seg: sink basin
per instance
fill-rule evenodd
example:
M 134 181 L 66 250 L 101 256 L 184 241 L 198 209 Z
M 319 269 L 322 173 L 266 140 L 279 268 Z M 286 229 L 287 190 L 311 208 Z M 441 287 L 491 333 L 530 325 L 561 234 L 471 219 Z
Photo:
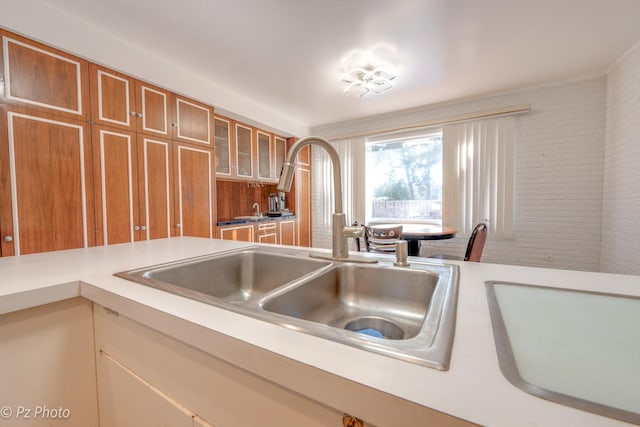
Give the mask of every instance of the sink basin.
M 119 276 L 185 296 L 210 302 L 208 296 L 233 304 L 239 304 L 258 297 L 267 292 L 330 264 L 329 262 L 306 258 L 296 258 L 291 256 L 260 251 L 254 248 L 246 250 L 196 258 L 117 274 Z
M 255 221 L 260 220 L 265 218 L 265 217 L 261 215 L 260 216 L 254 215 L 250 215 L 252 216 L 237 216 L 232 219 L 241 220 L 253 220 Z
M 297 331 L 410 362 L 443 370 L 448 369 L 454 334 L 458 279 L 458 267 L 454 265 L 413 262 L 406 268 L 392 266 L 392 258 L 380 256 L 376 265 L 326 261 L 310 258 L 306 250 L 260 246 L 220 253 L 117 273 L 120 277 L 265 321 Z
M 500 369 L 508 381 L 525 392 L 550 401 L 624 421 L 636 425 L 640 425 L 640 399 L 638 399 L 640 338 L 637 327 L 640 323 L 640 297 L 628 296 L 499 281 L 485 282 L 492 326 Z
M 444 370 L 448 368 L 455 327 L 455 309 L 457 298 L 457 266 L 412 262 L 410 268 L 393 267 L 390 263 L 376 266 L 344 263 L 336 265 L 305 280 L 274 291 L 260 299 L 260 308 L 276 317 L 283 326 L 403 360 Z
M 427 271 L 369 267 L 353 264 L 343 264 L 293 289 L 263 301 L 262 308 L 267 311 L 298 318 L 338 328 L 362 333 L 379 338 L 394 339 L 410 339 L 418 335 L 426 318 L 439 276 Z

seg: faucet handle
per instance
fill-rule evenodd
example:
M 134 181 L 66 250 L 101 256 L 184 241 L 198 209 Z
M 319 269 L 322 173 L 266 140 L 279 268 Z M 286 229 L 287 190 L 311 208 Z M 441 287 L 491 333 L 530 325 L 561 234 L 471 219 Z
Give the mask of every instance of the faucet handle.
M 394 262 L 394 266 L 404 267 L 408 267 L 410 265 L 407 261 L 408 251 L 408 242 L 405 240 L 398 240 L 395 244 L 396 261 Z
M 364 227 L 362 226 L 352 225 L 354 226 L 345 226 L 343 229 L 343 233 L 345 237 L 361 238 L 364 237 Z

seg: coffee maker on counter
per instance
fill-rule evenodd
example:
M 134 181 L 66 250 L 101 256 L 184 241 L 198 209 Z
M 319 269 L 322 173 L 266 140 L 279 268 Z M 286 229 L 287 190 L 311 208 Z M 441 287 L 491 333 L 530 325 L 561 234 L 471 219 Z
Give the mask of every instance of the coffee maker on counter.
M 270 193 L 269 198 L 269 207 L 268 216 L 273 217 L 286 216 L 290 216 L 294 214 L 286 208 L 286 201 L 284 192 L 278 192 L 276 193 Z

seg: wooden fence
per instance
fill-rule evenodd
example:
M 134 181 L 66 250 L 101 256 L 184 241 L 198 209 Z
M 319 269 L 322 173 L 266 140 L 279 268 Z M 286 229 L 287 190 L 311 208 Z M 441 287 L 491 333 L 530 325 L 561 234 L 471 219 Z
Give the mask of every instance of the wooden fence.
M 441 200 L 389 200 L 381 198 L 379 199 L 374 199 L 372 205 L 372 218 L 390 218 L 413 219 L 441 219 Z

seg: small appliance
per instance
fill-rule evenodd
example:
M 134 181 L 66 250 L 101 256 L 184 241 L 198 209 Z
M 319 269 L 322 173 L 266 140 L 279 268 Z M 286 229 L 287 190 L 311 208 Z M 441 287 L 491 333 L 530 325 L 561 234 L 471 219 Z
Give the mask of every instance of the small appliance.
M 268 216 L 289 216 L 293 214 L 286 207 L 286 200 L 284 192 L 278 192 L 274 193 L 270 193 L 269 198 L 269 209 Z

